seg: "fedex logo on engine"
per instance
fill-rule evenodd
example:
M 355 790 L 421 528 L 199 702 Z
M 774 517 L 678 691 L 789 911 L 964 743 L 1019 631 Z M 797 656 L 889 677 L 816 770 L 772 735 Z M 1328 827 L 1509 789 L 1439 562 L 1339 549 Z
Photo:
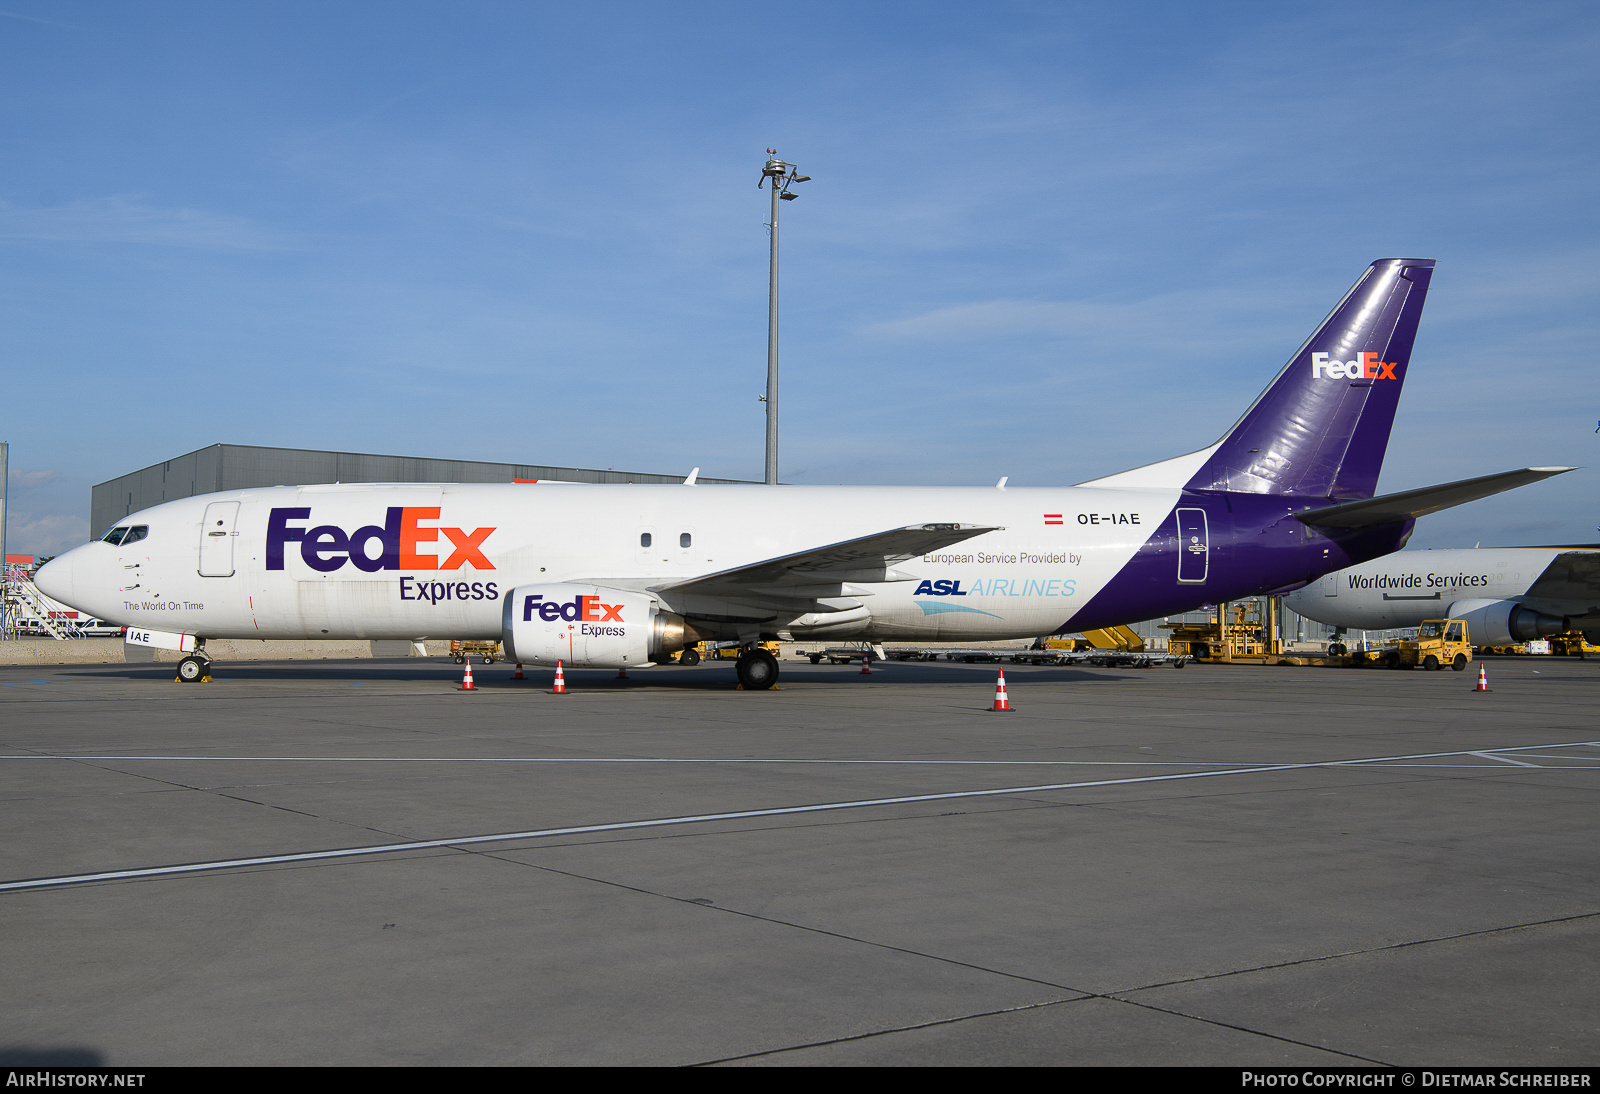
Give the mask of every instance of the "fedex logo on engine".
M 466 529 L 423 525 L 419 522 L 439 519 L 440 507 L 388 507 L 384 525 L 368 525 L 349 533 L 334 525 L 295 528 L 289 522 L 310 522 L 310 507 L 272 509 L 269 515 L 266 544 L 266 569 L 283 571 L 286 544 L 299 542 L 301 558 L 310 569 L 332 573 L 348 563 L 365 572 L 404 570 L 455 570 L 467 565 L 479 570 L 496 569 L 482 552 L 482 544 L 496 528 Z M 441 561 L 437 554 L 419 554 L 419 546 L 439 541 L 441 532 L 452 546 L 452 552 Z M 377 555 L 372 554 L 374 541 L 377 545 Z
M 1327 352 L 1312 353 L 1312 378 L 1382 379 L 1397 380 L 1394 370 L 1397 365 L 1393 362 L 1385 363 L 1380 361 L 1378 353 L 1364 352 L 1349 362 L 1330 360 Z
M 624 604 L 605 605 L 595 596 L 581 595 L 566 603 L 544 602 L 541 594 L 531 594 L 524 597 L 523 622 L 531 621 L 536 611 L 542 621 L 551 622 L 562 620 L 573 622 L 624 622 L 621 613 Z M 603 633 L 613 633 L 609 630 Z

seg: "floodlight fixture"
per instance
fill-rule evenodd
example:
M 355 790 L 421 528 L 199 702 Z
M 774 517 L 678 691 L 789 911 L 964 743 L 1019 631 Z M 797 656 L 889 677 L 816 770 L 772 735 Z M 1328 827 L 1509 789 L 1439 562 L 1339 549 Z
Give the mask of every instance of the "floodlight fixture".
M 771 183 L 771 218 L 768 224 L 770 244 L 769 267 L 769 312 L 767 393 L 764 399 L 766 410 L 765 482 L 770 485 L 777 485 L 778 441 L 778 302 L 779 280 L 779 201 L 794 201 L 799 196 L 788 189 L 792 184 L 810 181 L 812 177 L 800 174 L 795 166 L 778 158 L 775 149 L 767 148 L 768 157 L 758 181 L 758 188 Z

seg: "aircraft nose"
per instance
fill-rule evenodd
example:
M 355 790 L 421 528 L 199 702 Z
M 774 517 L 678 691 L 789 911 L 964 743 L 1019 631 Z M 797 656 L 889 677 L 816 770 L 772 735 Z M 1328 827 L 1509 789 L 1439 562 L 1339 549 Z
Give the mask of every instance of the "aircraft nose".
M 48 562 L 34 574 L 34 584 L 48 596 L 62 603 L 71 604 L 75 601 L 74 579 L 75 559 L 78 549 L 73 549 Z

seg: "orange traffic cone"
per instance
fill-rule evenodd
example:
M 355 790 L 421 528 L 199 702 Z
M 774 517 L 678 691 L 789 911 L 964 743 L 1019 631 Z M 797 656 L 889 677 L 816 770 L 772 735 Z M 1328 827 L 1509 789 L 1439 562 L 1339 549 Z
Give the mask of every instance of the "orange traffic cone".
M 870 675 L 871 673 L 870 667 L 871 657 L 872 656 L 868 655 L 862 657 L 862 666 L 861 675 Z
M 562 663 L 559 659 L 556 668 L 556 674 L 552 694 L 565 694 L 566 692 L 562 667 Z
M 464 675 L 461 690 L 475 690 L 472 673 L 471 658 L 469 656 L 464 659 Z
M 996 691 L 992 708 L 993 712 L 1010 712 L 1012 708 L 1010 707 L 1006 689 L 1003 667 L 999 670 Z
M 523 666 L 520 662 L 516 664 L 516 670 L 514 674 L 511 678 L 513 680 L 524 680 Z
M 1487 687 L 1486 666 L 1480 662 L 1480 675 L 1476 687 L 1472 689 L 1475 692 L 1488 692 L 1492 690 Z
M 616 679 L 621 680 L 627 680 L 628 678 L 625 666 L 620 668 Z

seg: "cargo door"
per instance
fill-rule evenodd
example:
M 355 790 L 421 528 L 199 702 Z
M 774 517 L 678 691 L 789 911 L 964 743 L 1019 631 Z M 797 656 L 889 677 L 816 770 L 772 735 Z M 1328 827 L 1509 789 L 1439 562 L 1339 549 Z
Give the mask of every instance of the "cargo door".
M 234 573 L 234 545 L 237 537 L 236 524 L 240 501 L 210 503 L 207 507 L 200 533 L 198 575 L 205 577 L 231 577 Z
M 1179 544 L 1178 582 L 1194 584 L 1205 583 L 1208 572 L 1209 552 L 1206 510 L 1195 508 L 1178 508 L 1177 513 Z

